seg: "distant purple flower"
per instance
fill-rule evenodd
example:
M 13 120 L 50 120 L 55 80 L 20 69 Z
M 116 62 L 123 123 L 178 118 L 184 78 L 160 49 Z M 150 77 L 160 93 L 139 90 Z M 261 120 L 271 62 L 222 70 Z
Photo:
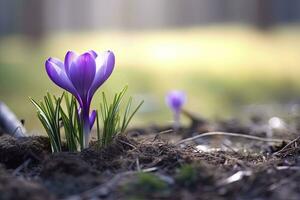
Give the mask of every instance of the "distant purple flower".
M 175 90 L 174 91 L 170 91 L 166 96 L 166 103 L 170 108 L 172 111 L 174 115 L 174 122 L 175 120 L 174 127 L 178 129 L 179 123 L 180 114 L 182 107 L 186 101 L 186 96 L 184 92 Z
M 58 59 L 49 57 L 45 64 L 47 73 L 51 80 L 57 85 L 62 88 L 66 90 L 75 96 L 79 103 L 80 107 L 80 116 L 83 121 L 84 125 L 85 143 L 85 147 L 88 146 L 90 131 L 94 123 L 96 114 L 95 110 L 93 110 L 90 116 L 90 106 L 92 98 L 97 89 L 108 79 L 114 69 L 115 59 L 113 52 L 108 51 L 98 54 L 94 51 L 91 50 L 80 55 L 72 51 L 68 51 L 63 62 Z

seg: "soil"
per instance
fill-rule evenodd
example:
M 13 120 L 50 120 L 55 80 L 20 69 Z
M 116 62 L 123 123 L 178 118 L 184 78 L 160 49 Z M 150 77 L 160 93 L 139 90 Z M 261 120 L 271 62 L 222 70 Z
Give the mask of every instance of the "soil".
M 112 144 L 105 148 L 99 148 L 96 142 L 92 142 L 89 148 L 81 152 L 64 152 L 51 154 L 48 137 L 36 136 L 24 138 L 14 138 L 4 134 L 0 138 L 0 200 L 41 199 L 45 200 L 118 199 L 192 199 L 222 200 L 226 199 L 247 200 L 261 200 L 270 199 L 275 200 L 300 199 L 300 140 L 298 136 L 298 125 L 293 123 L 274 128 L 266 122 L 259 120 L 250 120 L 245 123 L 235 120 L 212 122 L 201 119 L 193 119 L 191 125 L 173 132 L 170 126 L 159 127 L 155 126 L 131 129 L 124 135 L 118 136 Z M 195 138 L 202 133 L 216 131 L 222 132 L 204 137 Z M 272 138 L 277 138 L 283 141 L 267 141 L 263 141 Z M 225 133 L 240 133 L 233 136 Z

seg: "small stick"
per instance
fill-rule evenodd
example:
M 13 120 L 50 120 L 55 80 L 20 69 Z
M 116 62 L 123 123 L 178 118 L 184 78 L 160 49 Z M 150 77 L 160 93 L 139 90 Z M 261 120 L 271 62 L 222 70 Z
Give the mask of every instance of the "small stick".
M 15 175 L 16 175 L 23 169 L 27 167 L 32 160 L 30 158 L 28 159 L 18 167 L 14 170 L 12 174 Z
M 120 139 L 117 139 L 118 141 L 131 147 L 134 149 L 137 149 L 137 147 L 127 142 Z
M 139 158 L 137 157 L 136 161 L 137 171 L 141 171 L 140 163 L 139 162 Z
M 169 129 L 156 133 L 157 135 L 160 134 L 164 134 L 169 133 L 175 131 L 172 129 Z
M 240 137 L 249 139 L 262 141 L 265 142 L 270 142 L 279 143 L 283 142 L 283 140 L 271 138 L 266 138 L 255 136 L 242 134 L 238 133 L 220 132 L 207 132 L 209 133 L 204 133 L 200 135 L 196 135 L 196 136 L 184 139 L 176 143 L 176 145 L 179 145 L 183 143 L 195 140 L 199 138 L 205 137 L 208 136 L 220 135 L 236 137 Z
M 289 147 L 294 143 L 297 142 L 300 138 L 300 136 L 298 136 L 298 137 L 291 141 L 285 146 L 280 150 L 274 153 L 273 155 L 277 155 L 284 151 L 285 150 Z
M 298 166 L 279 166 L 275 168 L 278 170 L 296 170 L 296 171 L 300 170 L 300 167 Z
M 156 134 L 153 140 L 154 141 L 158 139 L 159 137 L 159 135 L 173 132 L 176 130 L 173 129 L 168 129 L 157 133 Z

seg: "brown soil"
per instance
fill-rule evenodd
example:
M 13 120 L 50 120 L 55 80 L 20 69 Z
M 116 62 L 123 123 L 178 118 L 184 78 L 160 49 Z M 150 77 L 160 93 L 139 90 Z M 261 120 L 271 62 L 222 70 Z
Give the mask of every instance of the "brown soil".
M 245 126 L 238 122 L 229 121 L 210 124 L 202 121 L 199 125 L 193 122 L 191 127 L 176 132 L 166 131 L 171 127 L 155 127 L 135 129 L 128 132 L 126 136 L 119 136 L 111 146 L 100 150 L 95 143 L 89 148 L 79 153 L 70 153 L 66 152 L 51 154 L 49 142 L 46 137 L 32 137 L 16 139 L 6 135 L 0 136 L 0 200 L 21 199 L 111 199 L 193 199 L 222 200 L 226 199 L 261 200 L 270 199 L 275 200 L 300 199 L 300 167 L 299 163 L 300 141 L 294 132 L 285 130 L 274 132 L 274 137 L 286 139 L 284 143 L 273 144 L 241 137 L 211 136 L 201 140 L 197 139 L 180 145 L 176 145 L 176 140 L 193 136 L 203 132 L 218 130 L 229 132 L 237 132 L 250 135 L 265 137 L 265 131 L 254 131 L 253 125 Z M 206 151 L 201 151 L 195 147 L 200 144 L 208 148 Z

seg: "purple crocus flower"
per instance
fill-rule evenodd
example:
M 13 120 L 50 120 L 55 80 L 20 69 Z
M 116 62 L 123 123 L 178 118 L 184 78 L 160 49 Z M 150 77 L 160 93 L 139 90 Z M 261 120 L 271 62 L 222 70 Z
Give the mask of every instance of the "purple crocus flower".
M 180 118 L 180 114 L 182 107 L 186 101 L 186 96 L 184 92 L 176 90 L 172 90 L 174 91 L 170 91 L 166 96 L 166 103 L 170 108 L 172 111 L 174 115 L 174 129 L 178 129 L 180 124 L 179 123 Z
M 80 105 L 80 109 L 79 113 L 84 125 L 84 146 L 88 147 L 89 142 L 90 132 L 95 120 L 96 115 L 96 111 L 94 110 L 90 113 L 90 106 L 92 98 L 97 89 L 108 79 L 114 69 L 115 59 L 113 52 L 109 51 L 97 54 L 96 52 L 91 50 L 80 55 L 72 51 L 68 51 L 63 62 L 58 59 L 49 57 L 45 64 L 47 73 L 51 80 L 57 85 L 62 88 L 66 90 L 75 96 Z

